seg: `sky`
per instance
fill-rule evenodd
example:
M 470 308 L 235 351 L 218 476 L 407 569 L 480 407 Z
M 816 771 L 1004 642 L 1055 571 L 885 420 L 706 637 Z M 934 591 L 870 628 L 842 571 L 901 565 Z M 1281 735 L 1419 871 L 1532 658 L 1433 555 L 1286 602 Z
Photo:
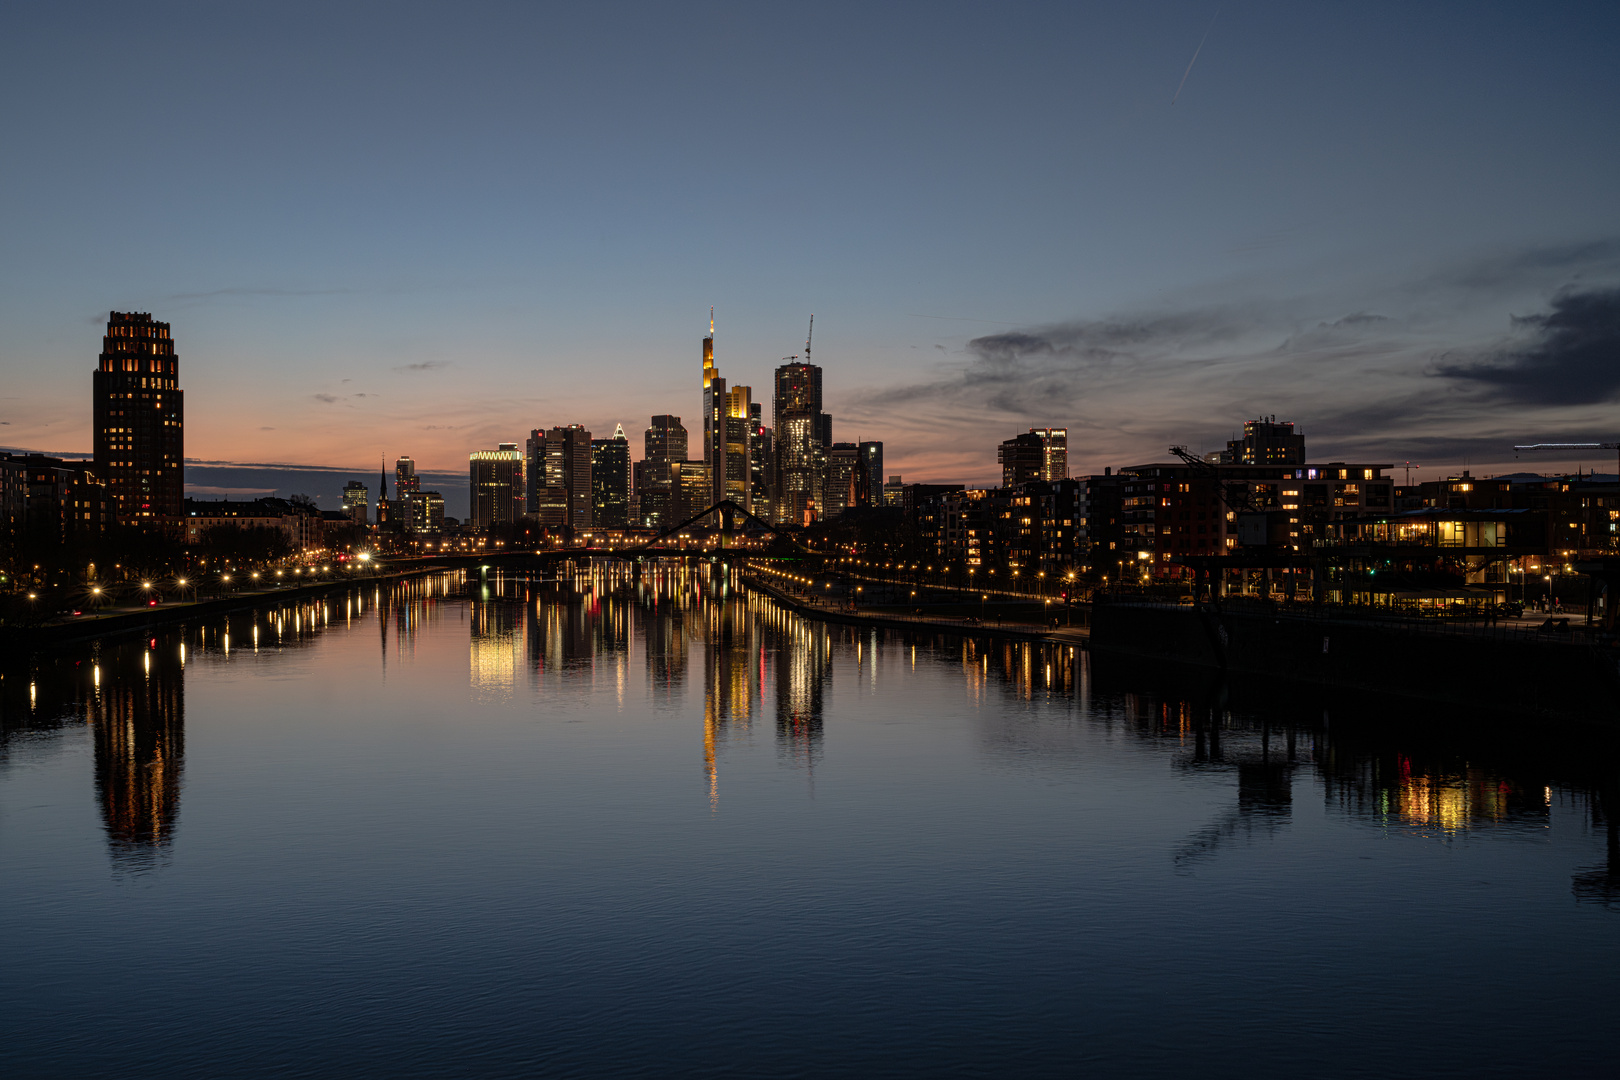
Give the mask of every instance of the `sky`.
M 1030 426 L 1068 426 L 1074 473 L 1160 460 L 1171 442 L 1208 451 L 1263 414 L 1300 423 L 1312 459 L 1419 463 L 1419 475 L 1613 465 L 1610 453 L 1514 460 L 1513 443 L 1620 438 L 1620 78 L 1620 6 L 1612 3 L 932 3 L 914 4 L 11 4 L 0 20 L 0 445 L 58 453 L 90 450 L 90 378 L 109 309 L 147 311 L 174 327 L 196 488 L 268 489 L 239 467 L 321 466 L 373 482 L 380 460 L 410 454 L 423 469 L 462 477 L 467 454 L 554 424 L 581 423 L 601 437 L 623 422 L 636 454 L 651 414 L 699 418 L 701 342 L 714 306 L 720 373 L 767 399 L 773 367 L 803 350 L 810 314 L 836 440 L 883 440 L 887 471 L 913 481 L 996 482 L 995 445 Z

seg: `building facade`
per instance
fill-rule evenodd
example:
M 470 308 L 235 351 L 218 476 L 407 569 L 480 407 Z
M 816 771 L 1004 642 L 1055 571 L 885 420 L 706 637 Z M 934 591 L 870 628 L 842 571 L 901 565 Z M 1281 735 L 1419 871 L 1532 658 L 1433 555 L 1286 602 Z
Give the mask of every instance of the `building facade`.
M 861 470 L 860 485 L 857 494 L 857 504 L 864 506 L 880 505 L 884 503 L 883 445 L 882 441 L 862 441 L 858 443 Z
M 1047 452 L 1044 440 L 1032 431 L 1015 437 L 1000 444 L 997 458 L 1003 469 L 1002 487 L 1009 488 L 1045 478 L 1047 467 Z
M 369 491 L 362 482 L 357 480 L 346 483 L 342 496 L 342 509 L 354 523 L 363 526 L 369 525 Z
M 621 425 L 616 425 L 614 435 L 607 439 L 595 439 L 591 441 L 591 470 L 593 526 L 600 528 L 626 528 L 629 524 L 631 478 L 629 442 Z
M 774 522 L 804 524 L 824 515 L 824 486 L 831 427 L 830 417 L 822 411 L 822 372 L 820 367 L 806 362 L 790 362 L 776 368 L 774 382 L 773 423 L 776 465 Z
M 525 503 L 524 470 L 524 456 L 515 443 L 501 443 L 496 450 L 472 452 L 469 456 L 469 495 L 470 523 L 475 529 L 514 523 L 522 514 Z
M 644 452 L 642 460 L 635 463 L 633 471 L 641 527 L 661 528 L 681 519 L 671 517 L 674 497 L 671 478 L 671 466 L 688 460 L 688 433 L 680 417 L 666 414 L 653 416 L 644 434 Z
M 120 525 L 174 527 L 181 521 L 184 496 L 183 392 L 178 387 L 178 364 L 168 323 L 155 322 L 149 313 L 126 313 L 111 311 L 99 364 L 93 376 L 94 458 L 96 475 L 105 483 L 112 502 L 114 520 Z
M 1274 416 L 1245 422 L 1242 439 L 1228 441 L 1226 449 L 1208 456 L 1214 463 L 1240 465 L 1271 465 L 1291 467 L 1305 466 L 1306 460 L 1305 440 L 1302 432 L 1297 432 L 1295 422 L 1278 422 Z
M 566 531 L 589 528 L 593 525 L 592 498 L 591 433 L 578 424 L 531 431 L 527 446 L 526 479 L 526 515 L 550 529 Z

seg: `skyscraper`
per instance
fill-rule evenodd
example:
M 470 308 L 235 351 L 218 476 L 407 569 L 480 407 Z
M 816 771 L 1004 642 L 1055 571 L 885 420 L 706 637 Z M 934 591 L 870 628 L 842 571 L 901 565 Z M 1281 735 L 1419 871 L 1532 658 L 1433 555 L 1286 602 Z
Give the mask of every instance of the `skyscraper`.
M 616 426 L 614 434 L 610 439 L 595 439 L 591 441 L 591 469 L 593 525 L 600 528 L 625 528 L 629 523 L 630 483 L 630 457 L 628 440 L 621 424 Z
M 773 430 L 762 423 L 762 403 L 752 401 L 750 408 L 751 441 L 750 445 L 751 465 L 751 500 L 750 505 L 752 512 L 763 517 L 772 517 L 775 499 L 773 487 L 775 475 Z
M 846 510 L 857 505 L 861 467 L 859 446 L 854 443 L 835 443 L 828 452 L 827 457 L 823 517 L 830 519 L 842 515 Z
M 678 415 L 654 415 L 644 434 L 644 457 L 635 464 L 636 487 L 640 505 L 641 523 L 644 527 L 663 527 L 681 519 L 670 519 L 672 492 L 670 465 L 686 461 L 688 452 L 688 433 Z
M 751 386 L 738 386 L 730 389 L 726 395 L 726 405 L 722 421 L 724 438 L 720 454 L 713 466 L 724 471 L 715 486 L 717 494 L 752 512 L 752 478 L 753 458 L 752 447 L 754 428 L 752 417 Z
M 752 470 L 750 410 L 752 388 L 743 386 L 728 389 L 726 380 L 721 377 L 714 360 L 714 322 L 712 308 L 710 333 L 702 342 L 704 428 L 701 461 L 708 469 L 711 486 L 708 503 L 695 508 L 693 512 L 727 499 L 749 509 L 752 499 Z
M 532 431 L 528 441 L 528 475 L 527 514 L 548 528 L 566 530 L 588 528 L 592 526 L 591 434 L 580 425 L 574 424 Z
M 883 505 L 883 443 L 879 441 L 863 441 L 858 444 L 862 471 L 861 486 L 857 496 L 857 503 L 864 506 Z
M 516 443 L 501 443 L 496 451 L 474 451 L 469 457 L 469 497 L 471 524 L 476 528 L 511 524 L 522 514 L 524 461 Z
M 96 470 L 107 486 L 115 522 L 122 525 L 174 525 L 182 518 L 184 493 L 183 393 L 178 387 L 177 361 L 168 323 L 153 322 L 150 313 L 124 313 L 111 311 L 98 368 L 93 377 L 93 445 Z
M 827 444 L 822 438 L 830 432 L 830 418 L 822 412 L 822 371 L 817 365 L 791 361 L 776 368 L 774 384 L 773 421 L 776 464 L 775 498 L 776 504 L 775 521 L 803 525 L 823 512 Z
M 703 414 L 702 451 L 698 460 L 708 467 L 713 486 L 711 503 L 723 500 L 725 442 L 726 382 L 720 376 L 714 361 L 714 316 L 711 308 L 710 332 L 702 341 Z
M 1034 435 L 1041 440 L 1043 453 L 1041 479 L 1052 483 L 1068 478 L 1067 461 L 1067 428 L 1031 428 L 1029 434 Z
M 419 531 L 420 524 L 417 520 L 420 499 L 413 498 L 420 490 L 413 459 L 407 456 L 402 456 L 396 460 L 396 490 L 397 528 L 399 532 L 408 533 Z

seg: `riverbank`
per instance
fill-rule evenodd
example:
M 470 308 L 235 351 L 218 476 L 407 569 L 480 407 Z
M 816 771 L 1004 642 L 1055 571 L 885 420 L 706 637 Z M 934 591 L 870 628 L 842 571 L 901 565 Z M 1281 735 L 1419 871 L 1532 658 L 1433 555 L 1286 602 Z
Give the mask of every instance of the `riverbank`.
M 1409 699 L 1582 722 L 1608 728 L 1620 727 L 1620 650 L 1585 633 L 1538 634 L 1534 627 L 1447 627 L 1416 620 L 1365 620 L 1280 611 L 1267 612 L 1122 602 L 1098 604 L 1093 613 L 1092 651 L 1310 686 L 1372 692 Z
M 997 636 L 1028 640 L 1038 640 L 1073 646 L 1084 644 L 1089 636 L 1089 627 L 1065 627 L 1056 629 L 1037 623 L 1015 622 L 993 622 L 969 617 L 947 618 L 907 615 L 848 606 L 831 601 L 824 602 L 795 596 L 755 574 L 745 574 L 741 579 L 745 587 L 763 594 L 799 615 L 828 622 L 913 631 L 929 631 L 968 636 Z
M 0 644 L 9 649 L 33 650 L 101 638 L 133 634 L 159 627 L 234 611 L 284 603 L 370 585 L 404 580 L 444 569 L 439 565 L 307 583 L 264 587 L 201 600 L 166 602 L 153 607 L 126 609 L 112 609 L 30 627 L 0 628 Z

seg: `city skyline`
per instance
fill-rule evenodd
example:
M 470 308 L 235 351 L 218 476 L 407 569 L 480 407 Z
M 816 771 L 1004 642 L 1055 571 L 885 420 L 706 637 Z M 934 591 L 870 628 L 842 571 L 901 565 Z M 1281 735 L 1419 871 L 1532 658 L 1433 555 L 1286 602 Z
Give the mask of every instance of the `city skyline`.
M 83 373 L 106 310 L 143 310 L 175 325 L 187 360 L 189 460 L 330 467 L 370 478 L 376 456 L 414 455 L 424 472 L 456 472 L 470 450 L 512 440 L 556 416 L 598 432 L 660 414 L 690 415 L 691 340 L 711 304 L 724 325 L 717 359 L 729 382 L 762 388 L 811 312 L 840 438 L 886 443 L 886 469 L 914 479 L 994 483 L 994 445 L 1028 427 L 1066 426 L 1074 467 L 1161 457 L 1166 440 L 1214 450 L 1250 416 L 1296 419 L 1324 456 L 1418 460 L 1429 474 L 1512 469 L 1514 442 L 1613 439 L 1613 381 L 1600 362 L 1615 343 L 1620 219 L 1609 197 L 1620 169 L 1613 141 L 1581 137 L 1614 112 L 1605 51 L 1618 17 L 1605 5 L 1569 4 L 1531 14 L 1500 4 L 1447 12 L 1254 4 L 1221 12 L 1174 107 L 1168 103 L 1213 10 L 1175 3 L 1154 10 L 955 12 L 917 40 L 911 7 L 828 17 L 716 7 L 708 20 L 646 8 L 626 33 L 607 16 L 498 12 L 449 28 L 405 5 L 379 42 L 373 20 L 335 11 L 297 78 L 267 60 L 301 38 L 299 9 L 180 18 L 175 8 L 77 23 L 47 9 L 21 13 L 6 46 L 12 146 L 35 167 L 7 174 L 7 194 L 31 213 L 11 223 L 0 314 L 0 444 L 50 453 L 91 453 Z M 819 61 L 806 84 L 776 79 L 761 57 L 805 52 Z M 566 87 L 590 74 L 616 88 L 569 108 Z M 1607 465 L 1597 455 L 1521 463 L 1532 469 Z M 112 104 L 145 126 L 97 134 Z M 159 75 L 133 66 L 155 49 L 175 50 Z M 683 62 L 700 45 L 712 61 L 694 73 Z M 210 58 L 246 56 L 238 72 Z

